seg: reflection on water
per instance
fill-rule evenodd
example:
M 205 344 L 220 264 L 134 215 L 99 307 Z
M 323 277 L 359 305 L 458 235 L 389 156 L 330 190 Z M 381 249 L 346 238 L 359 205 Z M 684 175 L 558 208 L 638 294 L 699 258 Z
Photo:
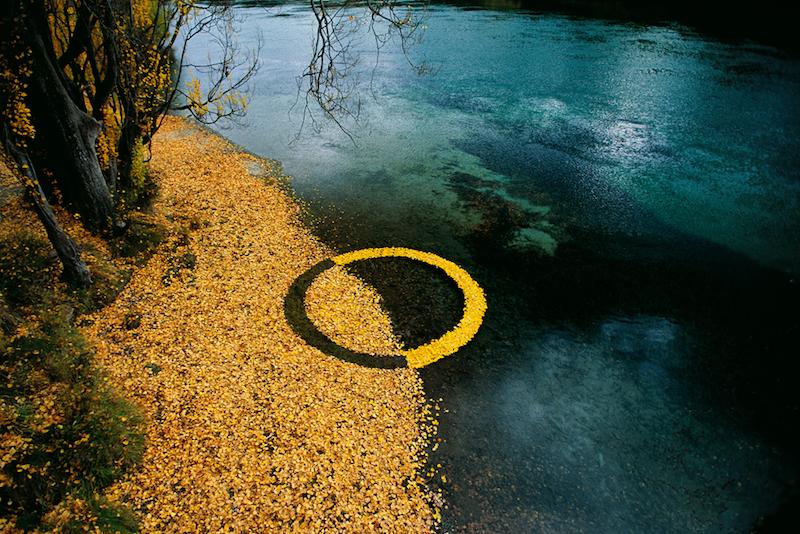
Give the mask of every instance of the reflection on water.
M 565 331 L 529 332 L 529 343 L 521 348 L 512 368 L 471 376 L 457 388 L 445 393 L 446 405 L 458 407 L 455 419 L 479 412 L 483 417 L 481 424 L 453 434 L 448 448 L 469 451 L 475 472 L 462 478 L 452 490 L 459 493 L 460 523 L 470 528 L 499 526 L 505 531 L 527 531 L 533 526 L 542 531 L 651 532 L 744 529 L 753 518 L 752 511 L 771 506 L 774 496 L 762 490 L 776 487 L 783 475 L 773 453 L 757 439 L 688 402 L 683 383 L 692 340 L 679 325 L 658 317 L 639 316 L 625 319 L 611 318 L 589 335 Z
M 779 504 L 796 477 L 796 455 L 797 375 L 792 346 L 798 333 L 800 193 L 797 155 L 800 151 L 800 64 L 768 49 L 714 43 L 676 29 L 618 24 L 518 12 L 431 7 L 425 41 L 413 53 L 439 66 L 437 75 L 417 78 L 396 52 L 385 48 L 372 82 L 377 99 L 365 102 L 355 146 L 332 125 L 290 143 L 300 124 L 295 78 L 306 64 L 312 18 L 303 5 L 278 10 L 247 8 L 242 40 L 254 39 L 259 28 L 268 38 L 247 125 L 222 132 L 249 150 L 283 161 L 296 191 L 307 201 L 321 236 L 341 249 L 389 245 L 431 250 L 464 265 L 486 289 L 490 307 L 482 331 L 464 351 L 422 371 L 430 396 L 444 399 L 441 429 L 445 441 L 433 458 L 445 465 L 446 530 L 627 532 L 744 531 Z M 359 272 L 382 292 L 404 335 L 418 336 L 404 312 L 422 316 L 433 292 L 415 304 L 403 291 L 426 284 L 423 273 L 402 284 L 379 270 Z M 446 309 L 427 318 L 449 321 Z

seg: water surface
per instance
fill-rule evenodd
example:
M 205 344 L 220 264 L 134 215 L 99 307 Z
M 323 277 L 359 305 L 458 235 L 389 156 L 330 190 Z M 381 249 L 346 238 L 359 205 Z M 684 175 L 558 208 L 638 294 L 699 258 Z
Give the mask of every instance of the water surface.
M 798 327 L 800 256 L 800 64 L 772 48 L 751 44 L 721 44 L 676 25 L 645 26 L 520 11 L 475 10 L 435 4 L 429 9 L 425 39 L 411 51 L 412 58 L 435 66 L 435 74 L 419 77 L 395 48 L 385 47 L 374 72 L 369 38 L 358 43 L 366 55 L 357 72 L 371 84 L 352 141 L 332 124 L 302 131 L 296 79 L 308 61 L 314 21 L 304 4 L 279 8 L 243 7 L 242 41 L 251 43 L 259 29 L 266 39 L 247 124 L 221 132 L 251 151 L 282 161 L 296 191 L 307 203 L 320 236 L 341 250 L 370 246 L 407 246 L 436 252 L 465 266 L 486 289 L 490 308 L 479 336 L 457 355 L 422 370 L 429 396 L 442 399 L 441 444 L 431 460 L 443 464 L 448 483 L 430 482 L 443 488 L 449 506 L 443 513 L 445 530 L 508 532 L 744 532 L 790 497 L 796 478 L 797 365 L 794 358 Z M 457 300 L 440 281 L 433 291 L 418 291 L 426 274 L 396 267 L 387 271 L 363 269 L 362 275 L 382 291 L 407 341 L 416 340 L 412 319 L 451 322 Z M 429 315 L 412 305 L 415 297 L 431 308 Z

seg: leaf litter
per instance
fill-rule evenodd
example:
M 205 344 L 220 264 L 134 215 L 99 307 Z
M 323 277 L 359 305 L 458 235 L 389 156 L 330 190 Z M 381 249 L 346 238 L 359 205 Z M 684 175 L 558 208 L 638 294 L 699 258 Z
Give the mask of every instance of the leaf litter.
M 145 457 L 139 467 L 107 491 L 107 497 L 132 507 L 139 514 L 143 532 L 270 531 L 428 532 L 438 529 L 441 495 L 425 485 L 434 476 L 427 463 L 427 448 L 435 438 L 434 410 L 425 398 L 419 373 L 413 369 L 371 369 L 343 362 L 306 344 L 288 325 L 283 315 L 283 299 L 293 280 L 311 266 L 335 254 L 312 235 L 300 220 L 300 207 L 279 183 L 247 172 L 255 163 L 268 170 L 270 163 L 239 150 L 226 141 L 177 117 L 169 117 L 154 140 L 151 166 L 160 188 L 153 215 L 188 231 L 175 233 L 135 274 L 115 302 L 84 321 L 83 333 L 96 345 L 97 359 L 114 385 L 143 408 L 148 420 Z M 306 300 L 310 317 L 345 346 L 378 354 L 395 354 L 400 346 L 375 290 L 341 268 L 316 281 Z

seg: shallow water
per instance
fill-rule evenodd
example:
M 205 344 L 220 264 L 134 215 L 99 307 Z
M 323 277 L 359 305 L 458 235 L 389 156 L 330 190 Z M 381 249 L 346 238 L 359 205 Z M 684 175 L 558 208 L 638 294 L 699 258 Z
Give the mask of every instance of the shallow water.
M 800 321 L 797 310 L 800 263 L 800 63 L 764 46 L 714 43 L 677 26 L 642 26 L 517 11 L 473 10 L 435 4 L 428 12 L 426 38 L 411 51 L 413 59 L 430 61 L 436 74 L 418 77 L 395 48 L 385 47 L 372 76 L 368 39 L 359 44 L 367 51 L 360 73 L 372 82 L 373 97 L 365 94 L 360 124 L 353 129 L 357 144 L 331 124 L 301 132 L 296 80 L 310 54 L 312 18 L 305 6 L 243 8 L 242 41 L 251 43 L 260 28 L 266 44 L 247 123 L 221 132 L 251 151 L 282 161 L 297 193 L 307 201 L 319 234 L 339 249 L 373 246 L 407 246 L 436 252 L 465 266 L 486 289 L 490 309 L 480 334 L 460 353 L 422 370 L 429 396 L 442 399 L 441 434 L 445 440 L 432 457 L 445 466 L 445 530 L 589 532 L 746 532 L 757 519 L 779 507 L 796 479 L 797 366 L 792 358 Z M 441 282 L 431 282 L 432 291 L 415 291 L 425 274 L 364 270 L 361 274 L 387 295 L 387 306 L 406 329 L 408 310 L 428 321 L 451 321 L 457 300 Z M 409 302 L 408 293 L 418 293 L 431 313 Z

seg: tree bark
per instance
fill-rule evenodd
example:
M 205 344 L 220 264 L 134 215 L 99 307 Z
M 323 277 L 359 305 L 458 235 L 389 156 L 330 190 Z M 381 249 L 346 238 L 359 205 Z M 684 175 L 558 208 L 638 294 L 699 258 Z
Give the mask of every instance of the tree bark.
M 119 165 L 118 170 L 118 187 L 121 189 L 130 189 L 133 185 L 131 179 L 131 169 L 133 164 L 134 152 L 134 147 L 137 139 L 141 137 L 141 129 L 134 119 L 128 119 L 129 114 L 135 116 L 135 110 L 126 107 L 126 117 L 121 128 L 117 149 Z
M 117 193 L 117 187 L 118 171 L 117 158 L 113 156 L 109 159 L 108 169 L 104 173 L 105 180 L 110 193 L 114 197 Z
M 71 97 L 68 84 L 58 70 L 57 61 L 52 50 L 45 44 L 51 39 L 44 32 L 49 31 L 36 13 L 31 13 L 27 20 L 26 40 L 30 46 L 35 75 L 31 79 L 30 87 L 33 118 L 37 134 L 45 145 L 49 165 L 55 173 L 65 199 L 71 207 L 80 213 L 87 228 L 94 231 L 99 231 L 109 227 L 114 217 L 113 201 L 101 169 L 95 149 L 95 142 L 101 129 L 100 123 L 78 107 Z
M 2 133 L 6 152 L 12 157 L 24 179 L 26 195 L 38 217 L 44 226 L 48 237 L 56 252 L 63 266 L 63 277 L 71 285 L 75 287 L 88 287 L 92 282 L 91 275 L 85 263 L 81 258 L 79 248 L 69 235 L 65 232 L 59 223 L 41 188 L 32 163 L 26 152 L 16 147 L 8 130 L 8 126 L 4 124 Z
M 80 255 L 80 250 L 72 239 L 63 229 L 58 222 L 50 206 L 36 182 L 37 186 L 34 191 L 29 192 L 28 196 L 30 197 L 37 215 L 44 226 L 49 239 L 63 265 L 63 278 L 71 285 L 75 287 L 88 287 L 92 282 L 91 274 Z

